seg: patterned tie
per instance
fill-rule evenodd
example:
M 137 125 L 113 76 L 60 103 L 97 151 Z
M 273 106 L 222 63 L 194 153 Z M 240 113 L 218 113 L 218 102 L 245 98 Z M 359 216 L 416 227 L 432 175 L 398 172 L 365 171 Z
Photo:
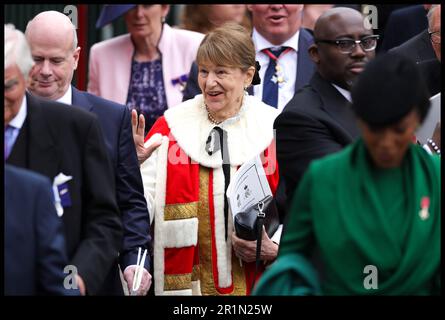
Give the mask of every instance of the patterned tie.
M 5 145 L 4 156 L 5 160 L 8 158 L 12 149 L 12 147 L 14 143 L 14 134 L 15 130 L 18 130 L 14 127 L 9 125 L 6 126 L 4 133 L 4 139 Z
M 270 59 L 269 64 L 266 70 L 264 78 L 263 89 L 263 93 L 262 100 L 267 104 L 277 108 L 278 104 L 278 85 L 283 79 L 278 79 L 276 75 L 277 71 L 277 61 L 282 54 L 287 52 L 292 49 L 288 47 L 279 47 L 278 49 L 268 48 L 261 51 L 268 55 Z

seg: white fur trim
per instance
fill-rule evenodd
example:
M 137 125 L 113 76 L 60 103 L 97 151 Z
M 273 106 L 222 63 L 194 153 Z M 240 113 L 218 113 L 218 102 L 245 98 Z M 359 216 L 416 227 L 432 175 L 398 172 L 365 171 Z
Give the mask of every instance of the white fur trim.
M 197 295 L 202 295 L 200 285 L 200 280 L 196 280 L 198 281 L 192 281 L 192 295 L 196 296 Z
M 154 250 L 153 254 L 154 258 L 154 276 L 155 294 L 158 295 L 162 294 L 164 290 L 164 252 L 163 243 L 165 242 L 163 233 L 164 221 L 163 217 L 164 213 L 166 193 L 167 163 L 167 156 L 169 141 L 168 137 L 163 137 L 162 143 L 159 147 L 157 166 L 157 173 L 156 177 L 154 213 L 155 217 L 154 232 Z
M 224 187 L 225 183 L 224 174 L 222 168 L 213 169 L 213 190 L 214 212 L 215 222 L 214 220 L 215 230 L 215 240 L 217 263 L 219 286 L 223 288 L 229 287 L 232 283 L 231 274 L 231 265 L 228 265 L 227 261 L 228 261 L 227 257 L 230 256 L 231 250 L 227 251 L 227 248 L 225 238 L 224 209 Z M 228 233 L 227 241 L 230 243 L 230 233 Z
M 192 246 L 196 246 L 198 237 L 198 218 L 190 218 L 188 219 L 184 219 L 168 221 L 163 221 L 164 228 L 163 229 L 163 248 L 178 248 Z
M 279 112 L 274 108 L 265 104 L 256 97 L 245 95 L 243 100 L 243 104 L 239 116 L 239 120 L 232 123 L 224 123 L 221 125 L 228 133 L 228 145 L 231 165 L 238 166 L 251 159 L 267 148 L 271 142 L 273 137 L 273 123 Z M 164 113 L 165 118 L 173 136 L 175 137 L 180 147 L 195 161 L 206 167 L 215 168 L 222 166 L 222 161 L 220 151 L 214 154 L 210 157 L 205 150 L 205 144 L 208 136 L 214 125 L 208 120 L 207 113 L 204 107 L 203 96 L 200 94 L 191 99 L 184 102 L 175 108 L 169 109 Z

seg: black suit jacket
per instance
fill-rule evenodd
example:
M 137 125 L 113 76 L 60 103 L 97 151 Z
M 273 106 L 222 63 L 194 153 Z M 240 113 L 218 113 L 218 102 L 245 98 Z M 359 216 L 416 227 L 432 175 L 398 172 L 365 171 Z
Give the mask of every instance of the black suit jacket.
M 409 58 L 418 63 L 422 61 L 436 59 L 435 53 L 430 40 L 429 34 L 427 29 L 417 35 L 407 41 L 401 45 L 388 51 L 400 54 Z
M 395 10 L 391 13 L 385 28 L 381 51 L 385 52 L 395 47 L 400 45 L 424 30 L 428 28 L 427 12 L 423 6 L 424 5 L 415 5 Z
M 313 35 L 307 30 L 301 27 L 298 43 L 297 68 L 296 78 L 295 85 L 295 92 L 300 89 L 309 82 L 315 70 L 315 65 L 311 59 L 308 52 L 308 48 L 313 44 Z M 201 93 L 198 83 L 198 67 L 195 61 L 191 67 L 188 80 L 185 88 L 183 94 L 183 101 L 185 101 L 192 98 L 196 95 Z M 251 85 L 248 91 L 250 95 L 253 95 L 253 89 Z
M 115 170 L 116 192 L 117 203 L 121 212 L 124 230 L 123 246 L 119 258 L 122 269 L 123 271 L 129 264 L 135 264 L 137 260 L 138 247 L 149 250 L 151 241 L 149 232 L 150 228 L 150 223 L 140 170 L 134 145 L 132 133 L 130 112 L 127 107 L 91 94 L 86 92 L 80 91 L 72 86 L 72 105 L 96 114 L 105 138 L 105 144 Z M 148 255 L 144 265 L 149 271 L 150 259 Z
M 117 257 L 122 245 L 122 225 L 115 197 L 115 188 L 114 173 L 105 146 L 103 135 L 96 117 L 88 112 L 70 107 L 59 103 L 38 98 L 27 93 L 27 117 L 15 143 L 7 162 L 19 166 L 38 172 L 48 177 L 53 181 L 55 176 L 61 173 L 74 177 L 68 183 L 68 188 L 71 199 L 71 205 L 65 207 L 63 216 L 69 260 L 77 269 L 79 274 L 83 279 L 89 294 L 97 294 L 114 261 Z
M 359 132 L 354 114 L 349 103 L 333 85 L 325 80 L 316 71 L 308 85 L 294 95 L 282 112 L 276 119 L 274 123 L 274 129 L 276 129 L 277 159 L 279 164 L 280 176 L 285 181 L 287 202 L 289 204 L 301 178 L 311 161 L 340 150 L 359 136 Z
M 5 165 L 4 175 L 4 193 L 5 199 L 4 224 L 4 295 L 35 295 L 40 294 L 63 295 L 79 295 L 79 290 L 63 288 L 65 275 L 63 271 L 68 262 L 62 220 L 58 217 L 54 206 L 52 188 L 48 178 L 34 172 L 9 165 Z
M 431 59 L 433 60 L 428 60 L 420 62 L 417 65 L 420 71 L 423 76 L 426 83 L 431 96 L 433 96 L 440 92 L 441 92 L 441 62 L 437 59 Z

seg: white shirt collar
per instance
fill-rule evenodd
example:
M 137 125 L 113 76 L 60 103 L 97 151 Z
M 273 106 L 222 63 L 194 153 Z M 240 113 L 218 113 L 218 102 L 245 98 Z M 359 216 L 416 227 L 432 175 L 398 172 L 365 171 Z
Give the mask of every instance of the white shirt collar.
M 27 114 L 27 103 L 26 94 L 25 94 L 22 101 L 19 111 L 15 117 L 10 121 L 9 125 L 16 128 L 21 129 L 26 118 Z
M 349 91 L 338 86 L 332 83 L 331 84 L 349 101 L 351 104 L 352 102 L 351 95 L 350 91 Z
M 267 40 L 254 28 L 253 30 L 252 37 L 255 46 L 256 52 L 257 53 L 264 49 L 266 49 L 272 47 L 279 47 L 276 45 L 274 45 Z M 297 52 L 298 52 L 299 30 L 293 35 L 293 36 L 280 45 L 281 46 L 285 46 L 290 47 Z
M 68 105 L 72 105 L 72 91 L 71 84 L 68 88 L 68 89 L 62 97 L 56 100 L 58 102 L 63 103 Z

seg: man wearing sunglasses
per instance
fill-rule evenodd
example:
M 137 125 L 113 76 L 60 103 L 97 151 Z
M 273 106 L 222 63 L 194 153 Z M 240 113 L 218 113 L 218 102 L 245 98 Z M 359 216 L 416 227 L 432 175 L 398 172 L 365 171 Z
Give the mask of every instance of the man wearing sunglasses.
M 277 156 L 281 173 L 286 185 L 287 204 L 291 201 L 300 179 L 311 161 L 331 153 L 338 151 L 356 139 L 359 133 L 353 113 L 350 107 L 350 90 L 358 75 L 363 71 L 365 66 L 375 55 L 375 49 L 377 45 L 378 36 L 373 35 L 372 29 L 365 29 L 364 18 L 360 12 L 353 9 L 340 7 L 327 10 L 316 22 L 314 30 L 314 44 L 309 47 L 309 53 L 311 58 L 316 65 L 317 70 L 307 86 L 296 93 L 275 121 L 277 144 Z

